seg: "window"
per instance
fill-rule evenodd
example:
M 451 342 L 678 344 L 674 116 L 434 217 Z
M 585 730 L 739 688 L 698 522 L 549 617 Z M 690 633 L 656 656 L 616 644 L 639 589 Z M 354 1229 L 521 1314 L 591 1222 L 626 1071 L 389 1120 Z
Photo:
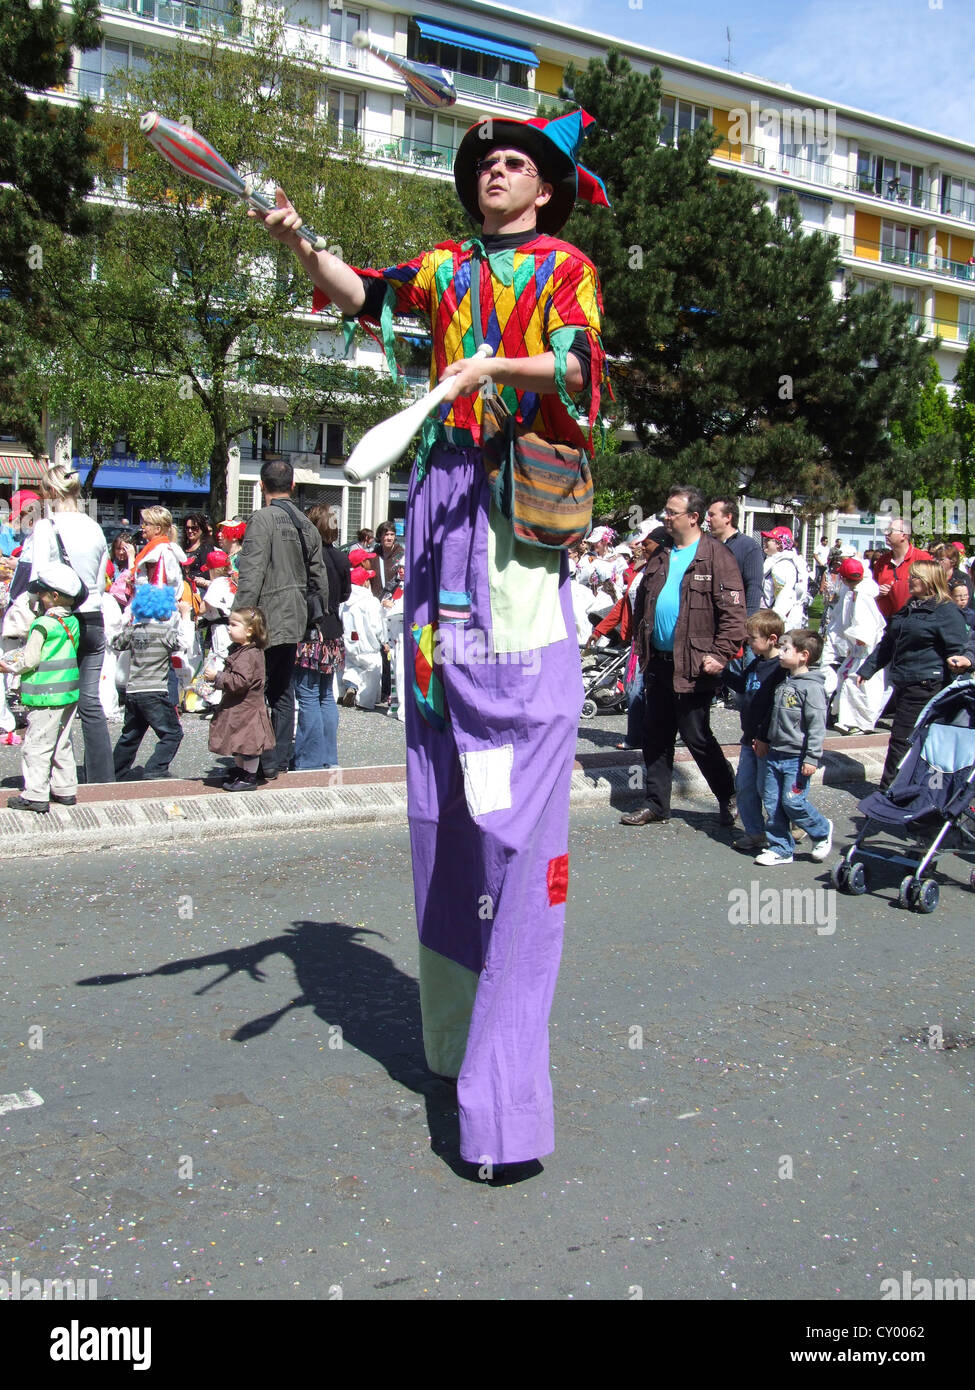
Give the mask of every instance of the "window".
M 359 124 L 359 95 L 329 87 L 326 100 L 327 112 L 327 124 L 334 139 L 345 141 L 356 138 Z
M 403 151 L 405 157 L 412 157 L 418 162 L 432 164 L 436 167 L 450 167 L 466 128 L 465 123 L 429 111 L 408 107 L 406 111 L 406 121 Z
M 329 15 L 330 27 L 329 61 L 334 65 L 356 68 L 361 65 L 362 52 L 353 45 L 353 37 L 363 25 L 363 17 L 360 11 L 342 10 L 341 12 L 333 11 Z
M 914 268 L 924 268 L 928 264 L 924 248 L 922 229 L 883 220 L 881 224 L 881 260 L 888 263 Z
M 943 174 L 941 182 L 941 213 L 964 218 L 975 223 L 975 180 L 967 179 Z
M 803 223 L 807 228 L 823 228 L 827 226 L 831 209 L 831 203 L 822 199 L 799 196 L 798 202 Z
M 661 98 L 660 109 L 662 124 L 659 136 L 660 143 L 671 145 L 675 144 L 680 135 L 693 132 L 702 124 L 710 120 L 710 107 L 697 105 L 673 96 L 665 96 Z
M 923 204 L 922 168 L 888 156 L 877 155 L 861 149 L 857 158 L 857 190 L 877 196 L 889 201 L 917 207 Z
M 975 337 L 975 300 L 960 299 L 958 314 L 958 337 L 960 341 L 967 342 Z
M 409 31 L 407 56 L 413 60 L 441 67 L 449 72 L 458 73 L 492 82 L 498 82 L 524 89 L 528 86 L 528 67 L 495 54 L 477 52 L 452 44 L 422 37 L 412 22 Z
M 341 459 L 344 455 L 344 427 L 341 423 L 333 422 L 326 422 L 325 429 L 325 459 Z
M 139 45 L 106 40 L 100 50 L 88 51 L 82 54 L 82 64 L 78 73 L 79 94 L 99 99 L 106 95 L 106 88 L 111 78 L 119 71 L 145 72 L 148 68 L 148 54 L 146 49 Z
M 256 509 L 255 494 L 257 485 L 252 481 L 240 480 L 238 484 L 238 491 L 236 515 L 246 519 Z

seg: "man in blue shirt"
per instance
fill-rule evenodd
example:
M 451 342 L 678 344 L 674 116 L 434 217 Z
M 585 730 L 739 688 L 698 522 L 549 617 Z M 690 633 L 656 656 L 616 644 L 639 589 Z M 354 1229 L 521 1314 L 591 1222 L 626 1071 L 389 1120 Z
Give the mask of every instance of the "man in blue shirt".
M 621 817 L 621 824 L 634 826 L 668 821 L 676 737 L 680 735 L 719 803 L 720 823 L 732 826 L 735 816 L 733 771 L 710 727 L 710 711 L 713 695 L 724 669 L 743 644 L 746 617 L 743 580 L 732 552 L 723 544 L 701 530 L 706 504 L 699 491 L 687 485 L 670 490 L 664 513 L 664 525 L 673 539 L 672 549 L 660 551 L 648 561 L 634 604 L 634 627 L 645 685 L 643 750 L 647 779 L 647 808 Z

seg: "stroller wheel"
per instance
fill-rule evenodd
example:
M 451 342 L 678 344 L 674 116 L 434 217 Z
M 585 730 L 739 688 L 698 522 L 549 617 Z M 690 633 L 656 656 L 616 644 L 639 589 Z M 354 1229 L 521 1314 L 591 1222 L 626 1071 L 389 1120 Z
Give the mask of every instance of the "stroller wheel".
M 846 891 L 853 895 L 863 895 L 867 889 L 867 878 L 865 868 L 862 862 L 854 861 L 849 867 Z
M 847 892 L 847 883 L 849 872 L 849 865 L 844 857 L 835 865 L 831 871 L 831 879 L 835 888 L 842 892 Z
M 912 910 L 916 900 L 919 887 L 918 879 L 909 875 L 902 880 L 899 886 L 897 902 L 898 906 L 905 909 Z
M 917 911 L 923 914 L 929 914 L 935 911 L 938 904 L 940 893 L 939 886 L 936 881 L 929 879 L 920 882 L 915 905 Z
M 581 717 L 584 719 L 593 719 L 597 713 L 598 707 L 595 701 L 590 698 L 586 698 L 583 703 L 581 710 Z

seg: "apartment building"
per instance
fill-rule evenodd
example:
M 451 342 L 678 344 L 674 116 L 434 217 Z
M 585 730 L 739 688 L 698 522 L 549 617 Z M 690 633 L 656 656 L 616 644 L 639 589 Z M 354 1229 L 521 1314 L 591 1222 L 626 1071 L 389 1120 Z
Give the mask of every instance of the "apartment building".
M 797 195 L 805 224 L 838 236 L 843 268 L 835 292 L 849 280 L 859 292 L 887 283 L 893 297 L 910 305 L 912 321 L 943 341 L 935 356 L 948 389 L 975 324 L 975 146 L 795 91 L 773 80 L 703 64 L 482 0 L 404 0 L 355 5 L 336 0 L 296 0 L 287 21 L 317 53 L 322 67 L 322 114 L 341 137 L 358 140 L 376 164 L 450 180 L 454 153 L 465 129 L 485 113 L 525 118 L 556 102 L 564 68 L 571 59 L 578 67 L 616 45 L 638 71 L 662 70 L 665 141 L 710 120 L 722 138 L 712 161 L 747 175 L 774 201 L 786 190 Z M 344 536 L 405 507 L 405 479 L 394 474 L 360 487 L 348 485 L 341 471 L 345 445 L 340 427 L 325 420 L 308 430 L 279 424 L 269 438 L 256 420 L 249 440 L 241 440 L 229 466 L 228 507 L 245 515 L 256 502 L 260 459 L 269 452 L 290 456 L 296 467 L 302 501 L 324 500 L 341 508 Z M 80 55 L 62 100 L 102 96 L 110 74 L 146 64 L 148 52 L 212 29 L 246 40 L 249 0 L 103 0 L 104 41 L 101 50 Z M 358 30 L 394 53 L 441 65 L 452 73 L 458 97 L 455 107 L 436 113 L 412 101 L 402 82 L 377 58 L 352 44 Z M 176 499 L 177 509 L 190 510 L 191 494 L 156 461 L 131 460 L 120 440 L 105 501 L 111 513 L 145 499 Z M 871 522 L 849 519 L 840 532 L 872 540 Z M 749 498 L 747 521 L 762 526 L 774 515 Z M 382 368 L 378 349 L 359 347 L 358 362 Z M 308 319 L 320 349 L 334 339 L 321 323 Z M 0 459 L 15 451 L 14 441 L 0 441 Z M 423 345 L 422 328 L 406 326 L 418 347 Z M 128 490 L 117 485 L 124 473 L 132 473 Z

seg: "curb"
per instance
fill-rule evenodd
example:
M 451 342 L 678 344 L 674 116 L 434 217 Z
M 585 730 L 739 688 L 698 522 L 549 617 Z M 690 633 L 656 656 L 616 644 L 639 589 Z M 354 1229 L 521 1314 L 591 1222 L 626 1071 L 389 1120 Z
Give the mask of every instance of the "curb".
M 402 822 L 406 814 L 405 767 L 346 771 L 351 783 L 336 786 L 328 774 L 291 774 L 302 782 L 245 794 L 182 792 L 183 782 L 160 794 L 157 784 L 144 784 L 148 795 L 96 799 L 102 788 L 81 789 L 85 800 L 75 807 L 53 807 L 46 816 L 0 809 L 0 843 L 7 858 L 41 857 L 113 849 L 158 847 L 280 831 Z M 643 761 L 635 751 L 582 754 L 576 762 L 570 784 L 570 806 L 624 807 L 643 800 Z M 824 763 L 812 783 L 832 787 L 878 782 L 886 750 L 886 738 L 875 738 L 866 746 L 840 745 L 844 751 L 826 745 Z M 713 801 L 712 794 L 686 749 L 675 756 L 674 798 Z M 734 767 L 737 745 L 724 749 Z

